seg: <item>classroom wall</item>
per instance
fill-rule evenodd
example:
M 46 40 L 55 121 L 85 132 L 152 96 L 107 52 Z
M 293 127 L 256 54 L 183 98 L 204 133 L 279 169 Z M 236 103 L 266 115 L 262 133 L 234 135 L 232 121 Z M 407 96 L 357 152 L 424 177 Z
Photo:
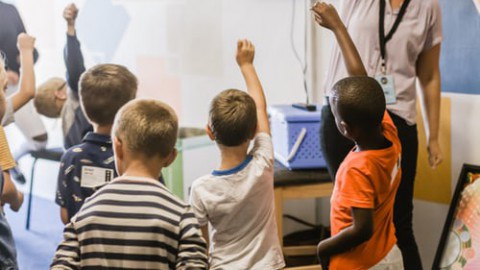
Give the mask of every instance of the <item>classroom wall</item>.
M 480 164 L 480 146 L 478 142 L 478 136 L 480 129 L 478 125 L 478 115 L 480 115 L 480 95 L 444 93 L 442 96 L 450 100 L 451 104 L 451 155 L 445 157 L 445 162 L 451 162 L 451 174 L 444 176 L 449 180 L 447 184 L 451 194 L 453 194 L 463 163 Z M 450 195 L 447 203 L 439 202 L 421 198 L 416 194 L 417 199 L 414 202 L 414 230 L 422 257 L 425 268 L 430 268 L 433 261 L 449 207 Z M 435 194 L 441 189 L 445 188 L 438 177 L 422 179 L 417 177 L 416 181 L 424 181 L 429 182 L 431 186 L 430 193 Z M 442 109 L 442 119 L 446 117 L 446 112 Z M 430 170 L 424 166 L 418 170 Z
M 77 25 L 79 38 L 82 44 L 88 66 L 104 62 L 113 62 L 126 65 L 136 73 L 140 80 L 140 96 L 160 98 L 170 102 L 178 111 L 182 125 L 195 126 L 205 126 L 209 102 L 214 95 L 227 88 L 245 88 L 235 60 L 236 41 L 240 38 L 250 38 L 256 45 L 257 53 L 255 62 L 270 104 L 303 101 L 302 74 L 291 48 L 290 35 L 292 0 L 241 1 L 225 0 L 206 0 L 202 1 L 170 0 L 157 1 L 145 0 L 86 0 L 74 2 L 81 8 Z M 69 1 L 49 0 L 29 1 L 25 0 L 12 1 L 19 7 L 29 31 L 37 37 L 41 56 L 37 66 L 39 81 L 53 75 L 62 76 L 64 70 L 61 51 L 64 44 L 65 24 L 61 16 L 63 8 Z M 303 54 L 301 19 L 304 1 L 295 1 L 298 19 L 295 26 L 295 42 Z

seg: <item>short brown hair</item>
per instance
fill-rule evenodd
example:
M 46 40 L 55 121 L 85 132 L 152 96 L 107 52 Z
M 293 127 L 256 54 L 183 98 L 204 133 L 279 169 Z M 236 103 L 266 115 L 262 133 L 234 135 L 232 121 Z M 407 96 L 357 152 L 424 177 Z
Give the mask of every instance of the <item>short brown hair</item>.
M 88 119 L 92 122 L 101 125 L 108 125 L 113 123 L 115 115 L 120 108 L 129 101 L 135 98 L 138 84 L 137 79 L 126 67 L 120 65 L 110 64 L 100 64 L 89 69 L 81 76 L 79 86 L 80 101 L 84 112 Z
M 115 136 L 121 140 L 130 151 L 149 157 L 157 155 L 163 158 L 168 156 L 174 150 L 177 138 L 178 130 L 178 119 L 173 109 L 163 102 L 156 100 L 135 100 L 128 103 L 120 109 L 116 116 L 113 129 Z
M 38 113 L 50 118 L 56 118 L 60 117 L 63 106 L 59 106 L 56 102 L 56 97 L 55 93 L 65 86 L 66 82 L 63 78 L 53 77 L 48 80 L 42 84 L 37 88 L 36 93 L 34 99 L 34 105 Z
M 217 143 L 227 146 L 237 146 L 253 138 L 255 134 L 257 126 L 257 114 L 254 100 L 246 93 L 242 91 L 233 89 L 229 89 L 222 92 L 215 97 L 211 103 L 209 115 L 209 124 Z

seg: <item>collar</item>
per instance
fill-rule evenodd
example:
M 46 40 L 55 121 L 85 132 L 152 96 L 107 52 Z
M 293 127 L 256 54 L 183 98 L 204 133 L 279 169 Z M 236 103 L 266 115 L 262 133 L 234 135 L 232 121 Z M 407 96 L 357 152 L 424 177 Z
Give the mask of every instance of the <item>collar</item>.
M 104 135 L 92 132 L 88 132 L 85 136 L 82 141 L 85 142 L 87 142 L 99 144 L 105 144 L 112 145 L 112 140 L 110 135 Z
M 214 170 L 212 173 L 212 175 L 217 176 L 224 176 L 234 174 L 242 170 L 250 163 L 253 158 L 253 156 L 252 155 L 248 155 L 244 161 L 235 167 L 227 170 Z

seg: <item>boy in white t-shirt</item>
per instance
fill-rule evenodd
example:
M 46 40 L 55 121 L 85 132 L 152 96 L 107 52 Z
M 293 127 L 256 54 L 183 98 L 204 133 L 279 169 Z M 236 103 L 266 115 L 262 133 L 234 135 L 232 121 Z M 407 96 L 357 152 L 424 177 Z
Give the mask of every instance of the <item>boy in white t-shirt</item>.
M 210 224 L 209 250 L 210 269 L 257 269 L 266 270 L 283 268 L 285 265 L 277 233 L 277 228 L 275 219 L 273 181 L 274 169 L 274 157 L 264 93 L 253 64 L 255 48 L 249 40 L 240 40 L 238 43 L 236 59 L 246 83 L 249 95 L 242 91 L 232 89 L 223 91 L 215 97 L 210 106 L 209 121 L 207 128 L 208 136 L 217 143 L 221 153 L 221 165 L 210 174 L 195 180 L 192 186 L 190 201 L 193 210 L 202 228 L 204 236 L 208 236 L 208 224 Z M 252 138 L 254 142 L 252 150 L 248 151 Z

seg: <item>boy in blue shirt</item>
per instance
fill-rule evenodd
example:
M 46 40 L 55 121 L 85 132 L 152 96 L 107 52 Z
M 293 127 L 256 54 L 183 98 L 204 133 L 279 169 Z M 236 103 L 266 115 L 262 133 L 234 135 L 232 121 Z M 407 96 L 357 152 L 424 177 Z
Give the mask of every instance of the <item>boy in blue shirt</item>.
M 123 66 L 110 64 L 102 64 L 87 70 L 80 79 L 80 100 L 82 109 L 94 128 L 94 133 L 90 132 L 83 138 L 83 143 L 68 149 L 62 157 L 58 179 L 56 198 L 56 203 L 61 206 L 61 219 L 66 224 L 75 215 L 83 204 L 85 198 L 89 197 L 98 189 L 116 177 L 112 143 L 110 135 L 115 114 L 127 102 L 135 98 L 137 89 L 137 78 Z
M 115 170 L 115 165 L 111 139 L 110 135 L 114 117 L 118 110 L 129 101 L 135 98 L 138 84 L 135 76 L 123 66 L 110 64 L 102 64 L 89 69 L 81 76 L 79 84 L 79 95 L 82 112 L 93 126 L 94 132 L 87 133 L 83 139 L 82 143 L 68 149 L 62 157 L 57 185 L 56 203 L 61 206 L 61 218 L 63 223 L 67 224 L 71 218 L 75 215 L 83 204 L 85 199 L 92 195 L 95 191 L 117 176 Z M 72 4 L 65 9 L 64 16 L 68 22 L 75 19 L 77 12 L 76 7 Z M 81 71 L 73 73 L 80 75 Z

